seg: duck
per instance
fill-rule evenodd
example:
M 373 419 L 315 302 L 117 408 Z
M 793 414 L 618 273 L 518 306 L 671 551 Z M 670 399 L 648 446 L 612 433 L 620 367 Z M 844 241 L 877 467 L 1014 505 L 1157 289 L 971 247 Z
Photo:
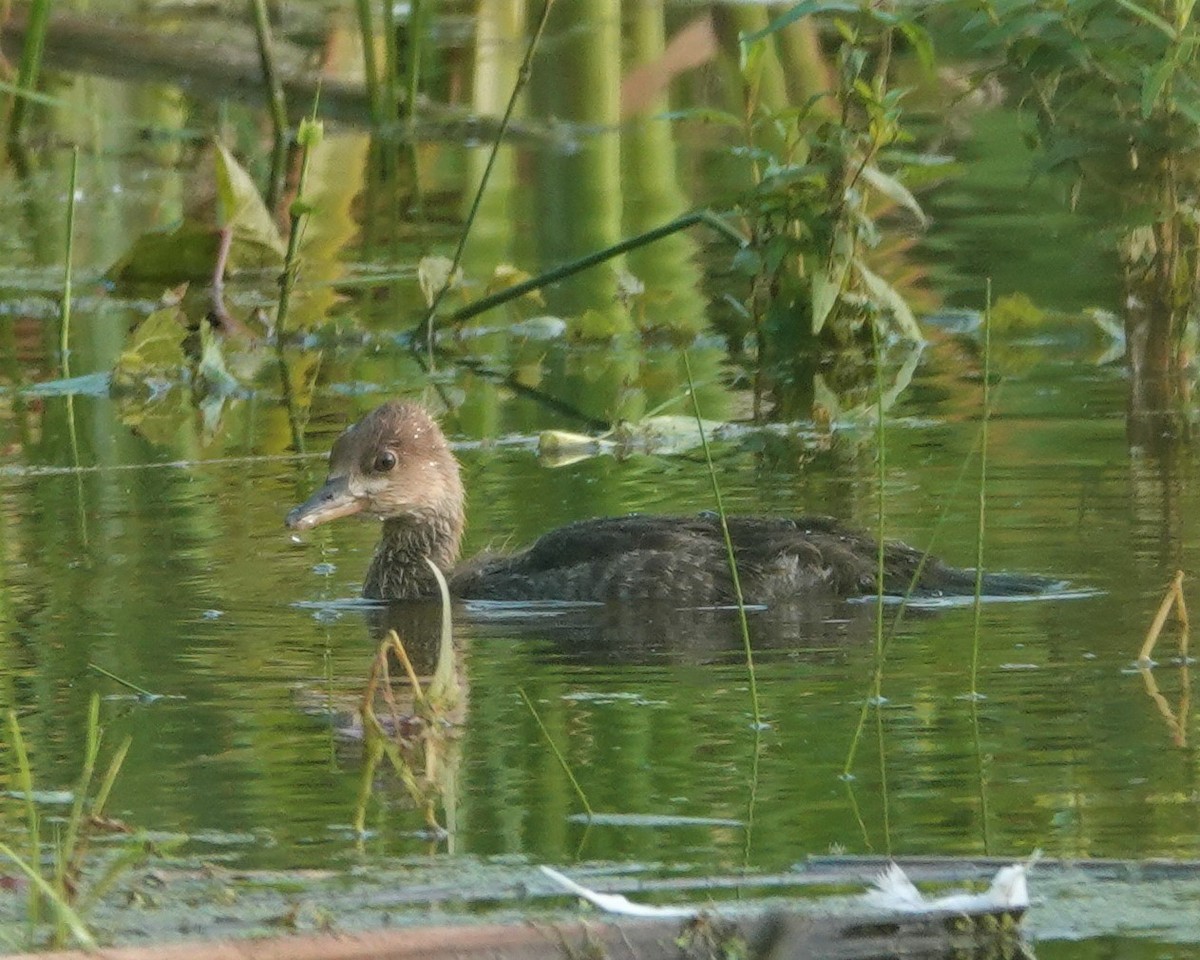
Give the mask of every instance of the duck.
M 395 399 L 382 404 L 345 430 L 331 446 L 325 483 L 286 515 L 286 527 L 299 532 L 345 517 L 358 516 L 381 521 L 381 535 L 362 586 L 363 597 L 378 601 L 406 601 L 439 596 L 440 588 L 426 558 L 445 575 L 451 595 L 464 600 L 620 603 L 651 601 L 698 607 L 734 605 L 738 600 L 719 514 L 704 511 L 692 516 L 640 514 L 579 520 L 548 532 L 523 549 L 511 554 L 487 553 L 460 563 L 466 497 L 459 464 L 440 426 L 421 404 Z M 976 571 L 949 565 L 901 542 L 884 542 L 882 584 L 878 583 L 878 541 L 838 519 L 822 516 L 774 517 L 733 515 L 726 518 L 744 604 L 770 606 L 830 597 L 845 598 L 877 595 L 968 596 L 976 592 Z M 982 579 L 983 594 L 1008 596 L 1043 593 L 1053 582 L 1039 575 L 987 572 Z

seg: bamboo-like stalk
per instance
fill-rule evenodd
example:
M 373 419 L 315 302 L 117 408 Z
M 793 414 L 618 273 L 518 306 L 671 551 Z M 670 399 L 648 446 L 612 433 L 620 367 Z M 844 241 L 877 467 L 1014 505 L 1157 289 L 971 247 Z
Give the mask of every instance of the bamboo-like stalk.
M 18 75 L 17 85 L 20 90 L 33 93 L 37 84 L 42 60 L 52 0 L 33 0 L 30 7 L 28 25 Z M 15 96 L 10 116 L 9 137 L 13 142 L 19 140 L 26 118 L 30 99 L 23 96 Z
M 383 104 L 381 98 L 381 92 L 378 63 L 376 57 L 373 18 L 371 7 L 371 0 L 356 0 L 356 9 L 359 25 L 363 54 L 364 83 L 367 93 L 372 123 L 377 126 L 383 121 Z
M 416 120 L 416 111 L 425 43 L 428 36 L 427 24 L 428 10 L 425 0 L 411 0 L 410 5 L 407 35 L 407 44 L 404 115 L 411 129 Z
M 1181 657 L 1186 658 L 1188 649 L 1188 636 L 1190 623 L 1182 589 L 1184 571 L 1178 570 L 1173 578 L 1148 629 L 1137 659 L 1139 664 L 1148 664 L 1151 660 L 1151 655 L 1171 610 L 1175 608 L 1181 627 L 1180 650 Z
M 254 16 L 256 37 L 276 141 L 282 141 L 286 136 L 288 128 L 286 102 L 282 85 L 274 58 L 274 48 L 266 5 L 266 0 L 250 0 Z
M 397 45 L 397 25 L 395 19 L 394 6 L 391 0 L 383 0 L 381 22 L 384 35 L 384 48 L 385 58 L 382 81 L 383 105 L 386 112 L 386 122 L 394 124 L 399 114 L 400 104 L 398 83 L 399 79 L 399 53 Z

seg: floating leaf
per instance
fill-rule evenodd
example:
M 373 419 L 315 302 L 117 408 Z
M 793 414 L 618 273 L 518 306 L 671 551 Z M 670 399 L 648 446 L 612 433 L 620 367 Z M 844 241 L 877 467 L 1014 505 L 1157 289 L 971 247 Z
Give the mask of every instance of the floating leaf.
M 532 278 L 532 275 L 509 264 L 500 264 L 494 270 L 492 276 L 487 285 L 486 294 L 488 295 L 509 289 Z M 539 289 L 534 289 L 523 294 L 523 298 L 530 300 L 540 305 L 545 305 L 544 297 Z
M 418 281 L 427 306 L 431 306 L 443 288 L 452 289 L 462 281 L 462 269 L 454 269 L 453 261 L 446 257 L 438 255 L 422 257 L 418 265 Z
M 119 389 L 132 387 L 149 379 L 179 380 L 187 366 L 183 343 L 188 334 L 186 317 L 178 306 L 168 306 L 152 312 L 131 332 L 129 345 L 121 352 L 114 369 L 113 386 Z
M 176 283 L 182 280 L 206 281 L 212 279 L 223 231 L 228 229 L 232 235 L 226 266 L 229 271 L 243 268 L 258 269 L 283 264 L 286 246 L 251 177 L 234 159 L 225 147 L 218 143 L 214 155 L 216 190 L 215 209 L 209 204 L 202 205 L 183 220 L 169 227 L 150 230 L 137 237 L 131 247 L 108 271 L 108 276 L 119 281 Z
M 174 283 L 183 280 L 203 281 L 211 278 L 219 247 L 219 235 L 213 227 L 191 220 L 185 220 L 165 229 L 150 230 L 137 237 L 132 246 L 108 271 L 108 276 L 116 280 L 135 283 L 142 282 Z
M 533 340 L 545 340 L 558 339 L 564 336 L 567 331 L 567 322 L 560 317 L 548 315 L 540 315 L 511 325 L 508 329 L 511 334 Z
M 207 396 L 226 397 L 241 390 L 237 380 L 229 371 L 226 365 L 222 349 L 222 342 L 209 323 L 202 323 L 200 330 L 201 354 L 197 371 L 199 379 L 205 384 Z

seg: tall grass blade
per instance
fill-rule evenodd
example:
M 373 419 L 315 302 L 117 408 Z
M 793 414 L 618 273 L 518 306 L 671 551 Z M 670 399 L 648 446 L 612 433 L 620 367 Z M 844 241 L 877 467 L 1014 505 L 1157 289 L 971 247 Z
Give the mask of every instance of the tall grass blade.
M 432 560 L 425 556 L 426 565 L 431 569 L 439 588 L 442 615 L 439 642 L 439 653 L 436 666 L 427 688 L 427 698 L 440 710 L 447 710 L 457 703 L 462 693 L 458 684 L 453 645 L 452 609 L 448 585 L 442 572 Z
M 747 669 L 754 726 L 757 730 L 762 728 L 762 719 L 757 687 L 752 645 L 739 572 L 723 504 L 723 500 L 695 391 L 688 353 L 684 351 L 683 356 L 686 376 L 704 456 L 708 471 L 721 529 L 737 607 Z
M 27 839 L 29 863 L 36 867 L 40 865 L 41 854 L 40 845 L 40 820 L 33 794 L 33 779 L 28 754 L 15 710 L 9 710 L 8 715 L 9 732 L 16 761 L 15 777 L 17 786 L 25 798 Z M 37 889 L 31 887 L 29 892 L 28 911 L 31 939 L 33 930 L 40 921 L 40 906 L 41 896 Z
M 99 721 L 100 699 L 99 694 L 93 694 L 90 700 L 83 766 L 78 779 L 72 806 L 66 825 L 66 833 L 62 838 L 59 848 L 62 854 L 57 869 L 56 885 L 60 890 L 66 888 L 68 873 L 74 861 L 73 855 L 80 833 L 84 818 L 84 806 L 94 773 L 101 737 Z
M 545 0 L 540 17 L 528 44 L 514 85 L 490 150 L 489 155 L 462 229 L 447 277 L 429 304 L 425 317 L 418 327 L 419 334 L 413 344 L 418 346 L 421 340 L 425 341 L 428 354 L 432 361 L 434 322 L 437 310 L 461 264 L 468 237 L 479 209 L 499 151 L 502 145 L 520 94 L 528 83 L 532 72 L 532 62 L 554 4 L 554 0 Z
M 981 643 L 983 579 L 984 573 L 984 546 L 987 498 L 988 430 L 991 404 L 990 385 L 990 342 L 992 298 L 991 293 L 991 281 L 989 277 L 986 288 L 985 309 L 983 319 L 983 374 L 980 437 L 980 457 L 976 543 L 973 632 L 970 674 L 970 698 L 979 699 L 978 682 Z
M 62 921 L 69 929 L 79 943 L 86 949 L 96 949 L 97 945 L 85 924 L 61 893 L 49 884 L 41 875 L 35 867 L 28 863 L 6 844 L 0 842 L 0 854 L 9 859 L 29 880 L 39 893 L 49 901 Z

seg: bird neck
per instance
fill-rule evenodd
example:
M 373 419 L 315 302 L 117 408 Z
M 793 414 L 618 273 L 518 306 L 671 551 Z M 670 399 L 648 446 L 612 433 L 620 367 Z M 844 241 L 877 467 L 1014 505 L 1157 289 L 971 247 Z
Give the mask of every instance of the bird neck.
M 431 511 L 384 520 L 382 533 L 364 584 L 363 595 L 371 599 L 399 600 L 438 595 L 438 585 L 426 562 L 427 557 L 447 576 L 458 558 L 462 532 L 462 514 L 446 514 Z

